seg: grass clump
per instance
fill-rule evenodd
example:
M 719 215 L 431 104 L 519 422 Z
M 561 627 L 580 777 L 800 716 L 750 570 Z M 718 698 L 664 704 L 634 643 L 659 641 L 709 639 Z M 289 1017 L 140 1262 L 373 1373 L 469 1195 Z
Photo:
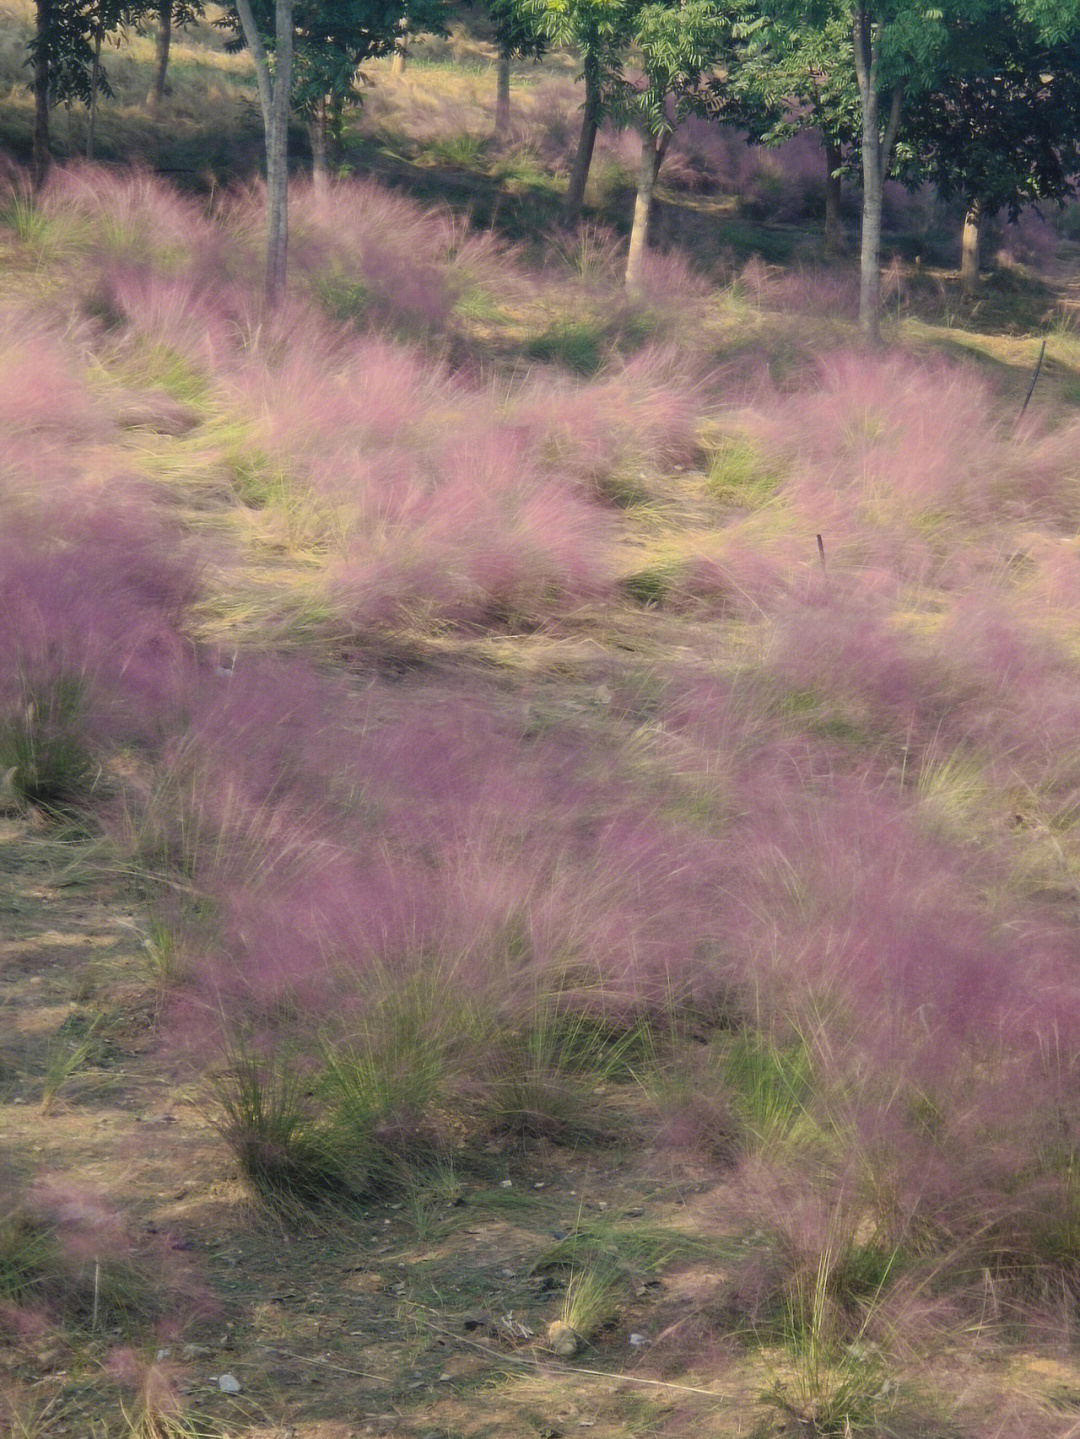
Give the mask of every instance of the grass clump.
M 669 594 L 675 577 L 674 567 L 667 565 L 654 565 L 625 576 L 620 582 L 620 586 L 625 595 L 636 604 L 644 608 L 660 608 Z
M 45 1074 L 43 1078 L 41 1108 L 43 1113 L 49 1113 L 63 1089 L 88 1061 L 100 1056 L 102 1051 L 101 1023 L 104 1017 L 100 1012 L 88 1019 L 76 1012 L 63 1024 L 50 1045 L 47 1053 Z
M 240 1046 L 231 1054 L 226 1068 L 214 1080 L 217 1127 L 236 1157 L 241 1173 L 257 1197 L 272 1208 L 302 1206 L 348 1196 L 354 1189 L 344 1155 L 313 1102 L 313 1079 L 302 1072 L 293 1055 L 281 1051 L 262 1057 Z
M 531 338 L 525 345 L 525 353 L 529 358 L 548 363 L 560 364 L 577 375 L 592 376 L 599 371 L 605 360 L 609 337 L 607 326 L 593 321 L 558 321 L 549 325 L 545 330 Z
M 781 479 L 775 468 L 768 466 L 757 448 L 747 440 L 736 437 L 727 437 L 708 453 L 705 483 L 707 491 L 714 499 L 752 509 L 761 507 L 773 499 Z
M 561 996 L 543 998 L 523 1025 L 511 1027 L 496 1044 L 485 1088 L 486 1113 L 493 1131 L 521 1144 L 541 1138 L 563 1144 L 612 1138 L 617 1126 L 615 1113 L 604 1103 L 606 1087 L 632 1079 L 651 1047 L 650 1028 L 642 1021 L 619 1027 L 603 1017 L 568 1004 Z
M 895 1385 L 888 1380 L 880 1352 L 865 1340 L 864 1332 L 845 1344 L 833 1292 L 834 1258 L 826 1248 L 822 1253 L 815 1273 L 790 1295 L 786 1318 L 786 1336 L 791 1353 L 789 1372 L 776 1378 L 761 1396 L 763 1402 L 781 1411 L 800 1432 L 818 1436 L 843 1436 L 875 1432 L 895 1400 Z
M 813 1057 L 801 1039 L 784 1046 L 750 1028 L 721 1039 L 720 1078 L 729 1096 L 731 1110 L 747 1147 L 765 1149 L 779 1145 L 792 1145 L 819 1137 L 820 1129 L 810 1110 L 814 1074 Z
M 618 1312 L 618 1295 L 624 1276 L 618 1267 L 604 1257 L 572 1272 L 560 1314 L 560 1321 L 569 1327 L 582 1341 L 591 1341 L 615 1322 Z
M 0 1306 L 30 1316 L 32 1324 L 43 1319 L 95 1332 L 110 1329 L 130 1331 L 160 1314 L 163 1302 L 163 1278 L 169 1280 L 167 1260 L 159 1253 L 151 1254 L 137 1247 L 116 1212 L 97 1195 L 74 1184 L 55 1187 L 44 1181 L 26 1190 L 10 1182 L 0 1192 Z
M 6 716 L 0 717 L 0 780 L 16 801 L 55 811 L 66 811 L 90 795 L 101 772 L 90 754 L 83 732 L 84 694 L 82 683 L 74 677 L 61 677 L 48 684 L 22 683 L 20 701 Z
M 339 273 L 330 272 L 319 277 L 315 286 L 316 299 L 326 316 L 334 322 L 364 328 L 370 321 L 375 300 L 373 292 L 363 279 Z
M 439 1189 L 432 1176 L 442 1172 L 446 1137 L 454 1125 L 455 1085 L 453 1063 L 461 1033 L 470 1018 L 438 995 L 434 980 L 420 979 L 394 985 L 383 975 L 383 988 L 344 1032 L 324 1034 L 313 1057 L 305 1058 L 285 1048 L 261 1058 L 240 1045 L 215 1085 L 219 1129 L 236 1156 L 245 1179 L 257 1195 L 272 1206 L 364 1202 L 389 1195 Z

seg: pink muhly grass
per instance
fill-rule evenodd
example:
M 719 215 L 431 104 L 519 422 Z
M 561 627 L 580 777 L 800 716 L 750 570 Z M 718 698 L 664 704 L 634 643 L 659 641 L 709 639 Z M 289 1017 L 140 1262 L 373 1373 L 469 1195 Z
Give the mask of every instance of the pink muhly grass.
M 40 1318 L 48 1322 L 68 1320 L 110 1328 L 136 1314 L 143 1317 L 160 1313 L 170 1301 L 186 1303 L 196 1313 L 202 1302 L 181 1257 L 172 1250 L 167 1236 L 136 1236 L 127 1221 L 103 1195 L 78 1183 L 45 1176 L 24 1190 L 9 1183 L 0 1197 L 0 1225 L 6 1257 L 13 1264 L 9 1274 L 17 1283 L 9 1316 L 18 1329 L 20 1315 L 28 1318 L 32 1329 Z
M 7 307 L 0 314 L 3 336 L 0 342 L 0 362 L 5 380 L 0 389 L 0 424 L 4 437 L 0 456 L 6 469 L 19 463 L 20 452 L 25 452 L 26 437 L 50 438 L 69 444 L 100 439 L 107 429 L 95 397 L 77 371 L 71 350 L 39 322 Z
M 363 538 L 354 557 L 347 557 L 338 571 L 338 582 L 358 623 L 368 613 L 374 620 L 405 616 L 410 612 L 461 621 L 542 617 L 546 610 L 598 594 L 606 583 L 605 519 L 567 486 L 534 471 L 519 431 L 494 431 L 444 447 L 426 476 L 425 489 L 410 496 L 398 513 L 385 507 L 378 517 L 377 549 L 372 557 L 370 535 Z
M 622 465 L 632 465 L 639 475 L 649 467 L 687 461 L 694 449 L 700 405 L 685 359 L 672 347 L 650 347 L 588 384 L 573 383 L 568 379 L 535 378 L 512 401 L 508 412 L 514 423 L 528 428 L 532 444 L 561 473 L 594 487 Z
M 177 275 L 162 274 L 149 265 L 107 260 L 98 270 L 85 305 L 91 317 L 103 322 L 114 346 L 130 347 L 132 341 L 181 358 L 207 381 L 219 366 L 228 366 L 248 335 L 257 332 L 257 305 L 251 292 L 235 283 L 217 281 L 193 272 Z
M 395 454 L 406 453 L 410 439 L 423 438 L 447 400 L 447 380 L 442 369 L 413 348 L 370 337 L 347 344 L 322 343 L 324 326 L 315 322 L 293 337 L 288 352 L 268 363 L 258 354 L 238 369 L 230 386 L 249 414 L 253 411 L 270 445 L 283 450 L 302 467 L 311 466 L 316 474 L 342 468 L 338 492 L 348 486 L 350 455 L 370 455 L 377 447 L 392 446 Z M 363 492 L 358 485 L 355 498 L 363 503 Z
M 830 575 L 813 578 L 802 594 L 797 591 L 777 604 L 768 661 L 769 667 L 801 690 L 847 697 L 865 707 L 863 713 L 868 725 L 909 734 L 915 725 L 926 738 L 939 721 L 953 696 L 948 677 L 935 662 L 927 647 L 895 625 L 894 616 L 900 598 L 887 574 L 876 587 L 870 574 Z
M 60 682 L 78 681 L 88 739 L 108 743 L 122 735 L 154 734 L 183 682 L 189 650 L 177 627 L 179 618 L 194 593 L 193 577 L 184 556 L 171 547 L 169 537 L 130 508 L 61 512 L 41 506 L 31 522 L 10 524 L 0 542 L 0 601 L 14 637 L 0 662 L 0 692 L 6 709 L 28 703 Z
M 734 283 L 737 289 L 751 296 L 761 307 L 788 315 L 806 315 L 843 321 L 853 319 L 857 313 L 858 291 L 857 279 L 853 274 L 822 268 L 772 267 L 753 256 L 742 268 Z
M 914 513 L 946 511 L 975 523 L 999 513 L 1014 480 L 1015 461 L 1003 446 L 1002 428 L 986 382 L 969 371 L 942 361 L 913 361 L 901 355 L 880 359 L 841 352 L 820 361 L 816 384 L 758 402 L 746 420 L 747 431 L 760 443 L 785 458 L 790 466 L 789 488 L 802 509 L 822 528 L 849 530 L 856 517 L 873 518 L 875 512 L 897 520 Z
M 1010 222 L 1003 226 L 1002 242 L 994 256 L 994 263 L 1004 269 L 1013 269 L 1019 266 L 1027 266 L 1044 274 L 1053 269 L 1060 253 L 1060 241 L 1050 220 L 1041 214 L 1034 205 L 1023 209 L 1015 222 Z
M 649 304 L 663 315 L 667 315 L 673 307 L 677 312 L 684 307 L 699 303 L 709 293 L 710 285 L 706 277 L 694 270 L 686 256 L 677 249 L 662 250 L 654 248 L 649 250 L 644 258 L 642 269 L 642 291 L 648 296 Z
M 721 854 L 706 840 L 633 814 L 632 799 L 601 784 L 593 801 L 589 751 L 552 738 L 522 752 L 520 730 L 497 725 L 482 710 L 451 699 L 430 719 L 392 704 L 393 693 L 375 690 L 363 708 L 324 692 L 322 735 L 309 745 L 301 722 L 288 749 L 256 756 L 254 735 L 262 735 L 261 701 L 223 702 L 221 742 L 208 748 L 202 723 L 188 836 L 203 828 L 191 875 L 217 905 L 216 937 L 195 969 L 201 991 L 230 1006 L 263 1006 L 288 993 L 308 995 L 317 1010 L 334 990 L 336 973 L 428 953 L 465 968 L 475 981 L 501 974 L 509 960 L 499 937 L 509 918 L 519 914 L 527 936 L 527 973 L 534 978 L 570 961 L 622 993 L 662 996 L 669 979 L 697 966 L 696 983 L 706 988 L 717 979 L 701 956 L 730 932 L 730 917 L 709 907 Z M 304 799 L 304 773 L 309 765 L 327 781 L 334 774 L 345 808 Z M 585 826 L 582 803 L 603 804 L 602 817 Z M 367 837 L 376 816 L 380 843 L 374 852 Z M 674 920 L 693 914 L 693 939 Z M 241 741 L 252 723 L 252 744 Z M 320 690 L 310 675 L 313 702 Z
M 424 621 L 476 622 L 485 618 L 535 620 L 547 611 L 600 593 L 607 584 L 606 519 L 562 479 L 556 459 L 511 404 L 504 423 L 485 412 L 496 399 L 454 381 L 417 351 L 370 337 L 328 347 L 291 345 L 286 358 L 267 362 L 257 353 L 236 372 L 232 390 L 258 417 L 268 451 L 279 456 L 295 482 L 305 482 L 340 506 L 345 553 L 333 566 L 333 590 L 356 623 L 398 623 L 410 617 Z
M 493 239 L 465 234 L 448 211 L 425 209 L 371 181 L 351 181 L 334 186 L 326 196 L 317 196 L 310 187 L 300 186 L 292 203 L 293 230 L 291 254 L 297 270 L 332 315 L 355 304 L 357 322 L 387 323 L 422 329 L 435 329 L 445 324 L 464 287 L 482 277 L 494 280 L 505 268 L 495 256 Z
M 77 249 L 87 249 L 99 260 L 110 258 L 131 263 L 154 263 L 166 268 L 194 261 L 205 265 L 208 254 L 221 251 L 225 244 L 218 227 L 207 217 L 203 203 L 182 194 L 176 187 L 140 169 L 125 170 L 76 162 L 52 169 L 41 203 L 47 217 L 59 219 L 74 218 L 82 225 Z
M 749 145 L 744 134 L 732 126 L 717 125 L 703 119 L 689 118 L 677 128 L 661 174 L 662 183 L 694 191 L 711 191 L 735 195 L 754 217 L 787 224 L 823 212 L 826 167 L 825 156 L 818 137 L 809 132 L 795 136 L 783 144 L 772 147 Z

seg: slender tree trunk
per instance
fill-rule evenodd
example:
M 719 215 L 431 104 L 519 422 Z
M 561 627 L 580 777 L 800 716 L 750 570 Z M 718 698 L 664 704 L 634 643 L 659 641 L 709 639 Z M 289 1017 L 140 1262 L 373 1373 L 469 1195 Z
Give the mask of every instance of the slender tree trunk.
M 336 94 L 331 97 L 328 109 L 328 127 L 329 147 L 335 164 L 340 164 L 342 156 L 343 134 L 343 101 L 340 95 Z
M 288 138 L 292 77 L 293 47 L 293 0 L 276 0 L 275 30 L 276 50 L 272 113 L 273 155 L 268 151 L 268 213 L 269 227 L 266 290 L 268 300 L 274 304 L 283 293 L 286 277 L 288 237 L 287 208 L 288 173 Z
M 866 107 L 863 122 L 863 196 L 861 234 L 859 325 L 866 337 L 876 342 L 880 336 L 880 247 L 883 186 L 878 158 L 879 138 L 877 130 L 876 105 Z
M 981 229 L 983 216 L 980 201 L 976 198 L 971 201 L 966 212 L 963 226 L 961 252 L 961 287 L 964 295 L 971 296 L 975 294 L 979 286 Z
M 102 32 L 100 24 L 95 33 L 94 48 L 91 73 L 91 88 L 86 150 L 86 159 L 92 162 L 95 157 L 96 126 L 98 99 L 100 86 L 100 61 L 102 41 Z
M 847 247 L 847 238 L 842 211 L 842 181 L 838 172 L 842 161 L 841 147 L 833 141 L 825 140 L 824 145 L 826 161 L 824 249 L 826 259 L 835 260 L 843 254 Z
M 626 289 L 633 291 L 640 290 L 644 259 L 648 242 L 648 230 L 652 214 L 656 182 L 669 139 L 669 134 L 659 137 L 643 129 L 638 183 L 625 278 Z
M 155 54 L 155 65 L 151 86 L 147 96 L 147 105 L 154 110 L 159 108 L 164 97 L 171 42 L 173 10 L 173 0 L 159 0 Z
M 899 122 L 902 91 L 899 85 L 892 92 L 890 110 L 883 136 L 880 123 L 878 77 L 879 53 L 874 50 L 872 28 L 864 3 L 858 3 L 854 12 L 853 33 L 856 72 L 862 112 L 862 155 L 863 197 L 860 272 L 859 326 L 865 336 L 874 343 L 880 338 L 880 252 L 883 193 Z
M 510 78 L 511 54 L 509 46 L 504 43 L 499 48 L 497 64 L 497 88 L 495 118 L 495 134 L 498 139 L 504 140 L 508 138 L 510 126 Z
M 49 50 L 53 16 L 53 0 L 37 0 L 36 11 L 33 83 L 35 110 L 32 144 L 32 178 L 35 191 L 39 190 L 44 183 L 50 164 L 49 138 L 50 82 Z
M 586 90 L 581 131 L 564 203 L 564 215 L 567 222 L 574 223 L 580 219 L 600 118 L 599 70 L 594 58 L 586 54 L 584 68 L 585 90 Z
M 275 66 L 272 76 L 266 50 L 254 18 L 250 0 L 235 0 L 246 40 L 254 62 L 265 136 L 267 169 L 267 201 L 268 219 L 265 291 L 267 303 L 274 306 L 283 292 L 286 274 L 287 248 L 288 133 L 293 61 L 293 0 L 275 0 Z
M 405 73 L 408 54 L 409 40 L 407 29 L 407 23 L 404 18 L 398 22 L 398 34 L 395 40 L 391 68 L 391 75 L 396 78 L 400 78 Z
M 312 154 L 312 175 L 316 200 L 324 200 L 329 190 L 329 170 L 327 137 L 328 129 L 328 109 L 326 96 L 321 96 L 316 105 L 314 115 L 308 127 Z

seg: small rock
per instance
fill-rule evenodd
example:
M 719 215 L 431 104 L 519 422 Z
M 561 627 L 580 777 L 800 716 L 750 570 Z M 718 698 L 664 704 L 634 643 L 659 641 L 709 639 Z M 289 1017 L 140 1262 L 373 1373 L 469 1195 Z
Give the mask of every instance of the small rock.
M 193 1362 L 199 1359 L 208 1357 L 212 1352 L 208 1346 L 191 1343 L 184 1346 L 180 1354 L 180 1358 L 182 1362 Z
M 237 1394 L 241 1392 L 241 1385 L 235 1376 L 229 1373 L 225 1373 L 220 1376 L 218 1380 L 218 1387 L 221 1392 L 227 1394 Z
M 466 1313 L 462 1318 L 462 1328 L 468 1332 L 490 1327 L 492 1321 L 490 1313 L 484 1309 Z
M 506 1179 L 501 1182 L 501 1188 L 508 1189 L 513 1187 L 513 1183 L 511 1179 Z
M 625 1210 L 625 1217 L 632 1218 L 642 1217 L 644 1214 L 644 1208 L 639 1206 L 634 1206 Z
M 635 1332 L 630 1334 L 629 1339 L 630 1346 L 634 1348 L 642 1348 L 646 1346 L 647 1342 L 646 1336 L 640 1333 Z
M 558 1357 L 568 1359 L 575 1357 L 579 1351 L 581 1346 L 580 1336 L 571 1326 L 560 1320 L 555 1320 L 548 1326 L 547 1337 L 549 1346 Z
M 538 1430 L 539 1439 L 562 1439 L 562 1431 L 553 1425 L 545 1425 Z
M 157 1349 L 155 1357 L 155 1362 L 162 1362 L 172 1358 L 172 1347 L 164 1347 Z

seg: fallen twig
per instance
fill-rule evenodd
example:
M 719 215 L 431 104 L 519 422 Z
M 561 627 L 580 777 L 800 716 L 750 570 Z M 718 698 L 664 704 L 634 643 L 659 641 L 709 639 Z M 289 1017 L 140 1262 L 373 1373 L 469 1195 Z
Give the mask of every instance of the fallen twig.
M 536 1370 L 544 1369 L 568 1377 L 577 1375 L 602 1378 L 610 1382 L 623 1382 L 660 1388 L 717 1399 L 725 1397 L 718 1391 L 614 1371 L 604 1371 L 572 1365 L 543 1363 L 537 1357 L 502 1353 L 480 1342 L 458 1334 L 429 1318 L 429 1327 L 455 1341 L 478 1351 L 498 1362 Z M 437 1313 L 426 1306 L 413 1303 L 409 1307 L 422 1309 L 428 1314 Z

